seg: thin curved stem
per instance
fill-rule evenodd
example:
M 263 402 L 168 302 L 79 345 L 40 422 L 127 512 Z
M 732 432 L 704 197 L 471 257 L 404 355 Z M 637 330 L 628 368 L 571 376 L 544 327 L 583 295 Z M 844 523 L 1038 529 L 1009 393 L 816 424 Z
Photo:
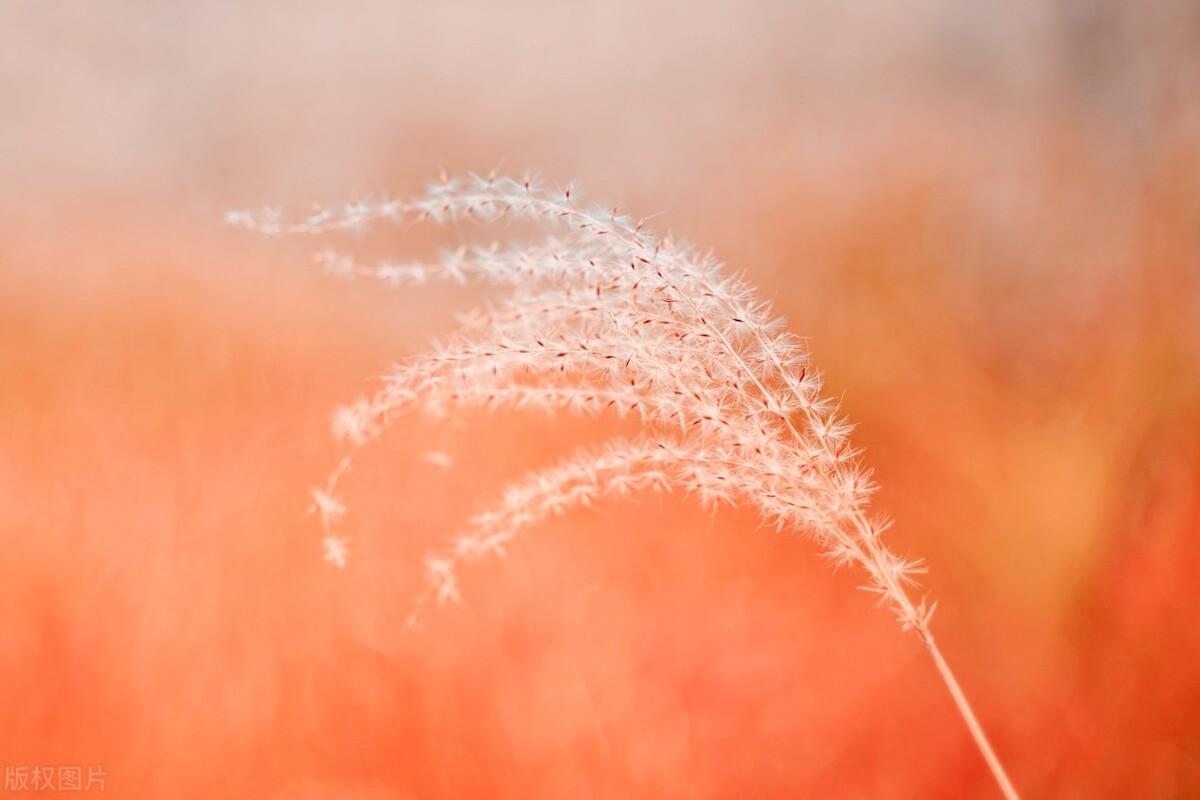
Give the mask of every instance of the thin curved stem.
M 952 671 L 936 644 L 932 636 L 923 636 L 923 640 L 942 678 L 977 746 L 983 756 L 1006 800 L 1020 800 L 1019 796 L 1009 779 L 1000 761 L 993 750 L 964 693 Z

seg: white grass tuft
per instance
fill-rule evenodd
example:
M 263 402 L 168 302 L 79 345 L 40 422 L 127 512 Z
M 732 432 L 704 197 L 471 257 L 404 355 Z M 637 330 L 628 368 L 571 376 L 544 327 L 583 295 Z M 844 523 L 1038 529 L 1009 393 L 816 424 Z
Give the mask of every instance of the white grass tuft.
M 749 505 L 778 529 L 805 532 L 837 563 L 859 568 L 870 591 L 923 641 L 1006 797 L 1017 797 L 934 641 L 929 625 L 935 605 L 916 595 L 921 562 L 894 555 L 881 536 L 890 523 L 867 512 L 874 483 L 848 438 L 853 426 L 839 417 L 801 343 L 745 282 L 724 272 L 719 262 L 681 242 L 654 237 L 641 222 L 607 208 L 582 206 L 574 190 L 550 191 L 530 180 L 473 176 L 439 181 L 412 201 L 382 200 L 317 211 L 301 222 L 285 223 L 277 210 L 228 213 L 228 223 L 274 236 L 360 229 L 380 220 L 490 223 L 517 218 L 550 226 L 553 234 L 536 245 L 472 247 L 445 252 L 434 263 L 364 265 L 349 255 L 322 249 L 315 258 L 327 272 L 343 278 L 369 278 L 408 287 L 434 280 L 481 280 L 506 290 L 494 306 L 465 315 L 460 332 L 447 342 L 392 369 L 378 393 L 336 412 L 332 427 L 351 448 L 314 499 L 325 534 L 325 559 L 343 567 L 346 544 L 337 528 L 344 511 L 336 490 L 357 449 L 380 434 L 397 414 L 461 407 L 499 406 L 581 414 L 611 411 L 640 419 L 642 436 L 581 453 L 509 486 L 497 506 L 470 519 L 445 550 L 426 559 L 427 587 L 419 596 L 410 623 L 428 601 L 460 601 L 459 570 L 466 561 L 501 554 L 513 539 L 549 516 L 649 489 L 683 488 L 706 504 Z M 426 457 L 434 465 L 449 467 L 448 459 Z

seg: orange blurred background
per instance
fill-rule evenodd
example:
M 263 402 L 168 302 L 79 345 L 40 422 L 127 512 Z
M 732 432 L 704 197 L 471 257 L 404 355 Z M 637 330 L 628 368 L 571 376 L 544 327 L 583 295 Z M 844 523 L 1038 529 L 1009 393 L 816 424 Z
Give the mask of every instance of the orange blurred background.
M 321 563 L 318 526 L 302 512 L 338 454 L 328 416 L 395 360 L 447 332 L 483 292 L 443 286 L 399 293 L 328 280 L 310 261 L 313 241 L 265 241 L 223 227 L 225 209 L 416 193 L 437 170 L 533 169 L 627 210 L 715 251 L 769 296 L 810 344 L 876 468 L 896 550 L 927 559 L 936 634 L 1025 797 L 1200 798 L 1200 368 L 1200 11 L 1193 2 L 834 3 L 440 3 L 70 3 L 11 0 L 0 6 L 0 632 L 0 765 L 101 765 L 112 797 L 987 798 L 999 796 L 923 649 L 805 541 L 763 530 L 748 511 L 703 512 L 680 496 L 648 497 L 561 517 L 463 578 L 467 607 L 435 610 L 416 634 L 399 629 L 419 581 L 418 559 L 515 477 L 614 431 L 616 423 L 466 413 L 439 425 L 405 420 L 364 456 L 347 485 L 355 543 L 346 571 Z M 415 257 L 484 231 L 388 229 L 356 243 L 363 252 Z M 455 463 L 441 471 L 421 454 L 445 450 Z

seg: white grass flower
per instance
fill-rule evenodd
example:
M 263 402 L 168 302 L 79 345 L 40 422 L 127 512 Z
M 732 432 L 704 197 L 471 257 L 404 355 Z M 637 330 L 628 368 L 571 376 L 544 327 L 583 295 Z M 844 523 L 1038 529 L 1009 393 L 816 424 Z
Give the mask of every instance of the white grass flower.
M 611 208 L 582 206 L 574 189 L 546 190 L 533 179 L 470 176 L 439 181 L 411 201 L 356 202 L 288 225 L 277 212 L 227 214 L 227 223 L 269 234 L 314 234 L 365 227 L 379 220 L 488 223 L 516 218 L 553 228 L 553 234 L 533 245 L 462 247 L 426 264 L 362 266 L 352 256 L 325 249 L 316 256 L 327 272 L 344 277 L 373 277 L 394 285 L 417 285 L 434 276 L 460 283 L 473 279 L 496 285 L 505 291 L 490 308 L 466 314 L 458 335 L 393 368 L 376 394 L 335 413 L 333 431 L 352 447 L 314 498 L 325 532 L 325 559 L 343 567 L 347 546 L 332 530 L 345 509 L 334 493 L 355 453 L 400 413 L 422 411 L 442 414 L 454 407 L 510 407 L 584 414 L 637 414 L 643 435 L 570 457 L 511 486 L 492 510 L 473 517 L 445 550 L 425 561 L 428 584 L 405 623 L 412 624 L 427 601 L 461 601 L 458 572 L 464 562 L 503 551 L 515 537 L 553 515 L 646 490 L 685 489 L 707 506 L 725 503 L 753 507 L 773 527 L 807 533 L 837 564 L 858 568 L 871 592 L 925 645 L 998 784 L 1010 800 L 1017 796 L 930 632 L 934 604 L 915 594 L 922 563 L 892 554 L 882 537 L 889 523 L 867 513 L 874 486 L 849 439 L 852 428 L 828 398 L 801 342 L 742 279 L 730 276 L 717 261 L 681 242 L 654 237 L 643 225 Z M 427 453 L 426 460 L 447 468 L 450 460 Z

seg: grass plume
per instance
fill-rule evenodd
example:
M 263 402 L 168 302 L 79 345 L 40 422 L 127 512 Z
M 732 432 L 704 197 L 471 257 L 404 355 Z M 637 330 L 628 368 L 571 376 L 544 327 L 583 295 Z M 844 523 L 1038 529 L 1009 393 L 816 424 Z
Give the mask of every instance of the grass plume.
M 864 583 L 925 646 L 1006 798 L 1018 797 L 932 636 L 933 603 L 918 593 L 922 562 L 898 556 L 885 543 L 888 521 L 868 510 L 874 484 L 849 436 L 852 428 L 828 397 L 803 345 L 746 282 L 727 273 L 715 259 L 681 242 L 653 236 L 642 223 L 611 209 L 582 205 L 573 190 L 547 190 L 531 180 L 472 176 L 441 180 L 413 201 L 383 200 L 318 211 L 300 222 L 286 222 L 278 212 L 229 212 L 227 222 L 270 235 L 326 233 L 385 221 L 480 222 L 522 219 L 552 228 L 540 243 L 459 248 L 430 263 L 361 263 L 350 255 L 323 249 L 315 258 L 326 271 L 341 277 L 371 278 L 402 287 L 434 280 L 485 281 L 506 290 L 494 306 L 467 315 L 459 332 L 434 350 L 401 363 L 386 376 L 381 390 L 335 412 L 333 430 L 349 450 L 313 498 L 323 528 L 325 559 L 344 567 L 349 549 L 338 524 L 344 510 L 338 487 L 356 453 L 401 413 L 459 407 L 499 406 L 585 414 L 605 411 L 638 416 L 641 436 L 574 455 L 511 485 L 493 508 L 470 519 L 444 550 L 426 558 L 427 585 L 418 598 L 409 622 L 429 603 L 460 599 L 459 568 L 471 561 L 503 553 L 509 542 L 547 517 L 606 498 L 651 489 L 684 488 L 703 502 L 752 506 L 770 525 L 810 536 L 834 562 L 858 568 Z

